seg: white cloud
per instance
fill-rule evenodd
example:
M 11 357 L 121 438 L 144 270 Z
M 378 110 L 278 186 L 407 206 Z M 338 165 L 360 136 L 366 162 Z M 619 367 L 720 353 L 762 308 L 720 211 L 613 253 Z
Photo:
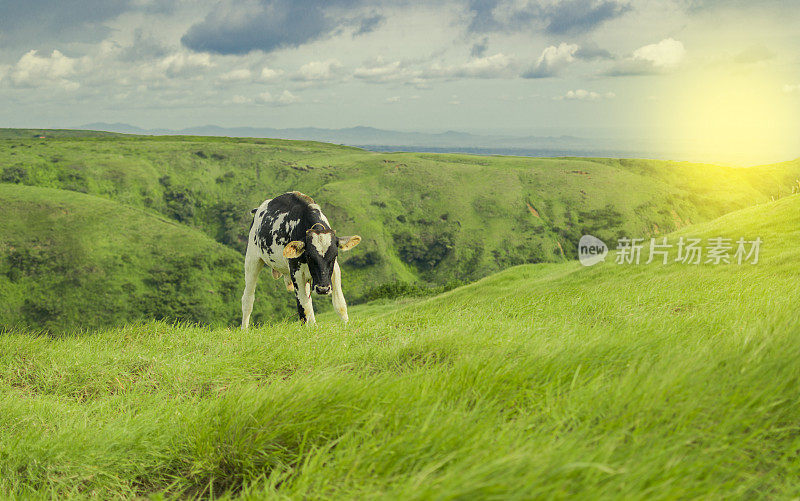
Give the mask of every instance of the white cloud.
M 258 78 L 259 81 L 263 82 L 267 82 L 272 81 L 276 79 L 283 74 L 283 70 L 278 70 L 272 69 L 268 67 L 263 67 Z
M 79 60 L 67 57 L 56 49 L 48 56 L 40 56 L 36 50 L 31 50 L 22 56 L 18 62 L 7 70 L 8 75 L 12 84 L 18 87 L 35 87 L 57 85 L 67 90 L 74 90 L 81 86 L 77 83 L 66 78 L 76 74 Z
M 239 82 L 251 80 L 252 76 L 252 72 L 248 69 L 244 68 L 235 69 L 228 72 L 224 73 L 220 76 L 219 80 L 226 83 Z
M 205 53 L 197 53 L 179 52 L 168 55 L 159 62 L 158 66 L 169 77 L 191 76 L 214 66 L 210 59 L 210 55 Z
M 286 105 L 295 103 L 300 101 L 299 98 L 287 90 L 284 90 L 278 98 L 277 103 Z
M 237 104 L 244 104 L 251 103 L 252 99 L 246 97 L 241 95 L 236 95 L 231 99 L 232 103 Z
M 669 38 L 654 44 L 644 46 L 634 51 L 632 55 L 632 59 L 643 61 L 652 64 L 653 67 L 659 69 L 668 69 L 673 68 L 680 64 L 685 56 L 685 49 L 682 42 Z
M 686 52 L 683 42 L 668 38 L 657 43 L 644 46 L 637 49 L 630 56 L 613 67 L 605 74 L 612 76 L 643 75 L 665 73 L 675 69 L 683 62 Z
M 355 78 L 375 83 L 383 83 L 397 81 L 410 81 L 419 76 L 420 72 L 416 70 L 411 70 L 399 61 L 386 63 L 380 56 L 356 69 L 353 74 Z
M 427 80 L 459 78 L 508 78 L 514 76 L 514 62 L 512 58 L 500 53 L 491 56 L 474 58 L 460 64 L 445 66 L 434 64 L 423 70 L 413 69 L 401 61 L 386 62 L 380 57 L 366 63 L 354 71 L 353 77 L 374 83 L 401 82 L 425 89 Z
M 589 91 L 584 89 L 568 90 L 565 95 L 554 98 L 557 100 L 570 100 L 593 101 L 604 99 L 612 99 L 617 96 L 613 92 L 601 93 L 603 94 L 593 91 Z
M 74 91 L 80 88 L 80 84 L 77 82 L 68 80 L 64 80 L 59 82 L 60 86 L 65 90 L 70 91 Z
M 342 63 L 337 59 L 330 59 L 325 61 L 312 61 L 302 66 L 291 79 L 307 82 L 319 82 L 331 80 L 337 76 L 343 67 Z
M 491 56 L 475 58 L 463 64 L 452 69 L 449 76 L 457 77 L 490 78 L 495 78 L 503 76 L 509 76 L 509 71 L 513 64 L 512 59 L 502 53 L 498 53 Z
M 783 92 L 790 95 L 795 94 L 796 94 L 800 95 L 800 83 L 796 84 L 787 84 L 783 86 Z
M 263 92 L 257 96 L 256 101 L 266 104 L 281 105 L 287 105 L 299 102 L 301 100 L 289 91 L 285 89 L 280 95 L 274 96 L 268 92 Z
M 576 60 L 575 54 L 579 49 L 578 44 L 568 44 L 563 42 L 557 46 L 550 46 L 544 49 L 537 61 L 537 63 L 522 75 L 525 78 L 544 78 L 556 76 L 566 67 Z

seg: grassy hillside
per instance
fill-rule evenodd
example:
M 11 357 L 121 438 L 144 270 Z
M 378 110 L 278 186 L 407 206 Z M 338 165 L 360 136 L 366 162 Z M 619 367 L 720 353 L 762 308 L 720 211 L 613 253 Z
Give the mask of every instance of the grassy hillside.
M 215 242 L 203 234 L 161 217 L 105 199 L 63 190 L 0 184 L 0 281 L 0 329 L 20 324 L 35 329 L 58 330 L 118 325 L 142 319 L 166 319 L 229 325 L 239 320 L 238 303 L 241 292 L 243 260 L 238 253 Z M 260 320 L 285 315 L 295 310 L 290 296 L 272 283 L 264 283 L 259 292 L 261 299 L 256 306 Z
M 672 236 L 763 238 L 759 264 L 727 265 L 615 265 L 613 259 L 589 269 L 573 263 L 519 266 L 428 300 L 354 308 L 347 329 L 325 314 L 316 330 L 281 322 L 246 332 L 150 324 L 57 339 L 18 333 L 3 334 L 0 366 L 0 491 L 6 495 L 125 497 L 157 495 L 243 497 L 402 499 L 483 498 L 636 499 L 797 497 L 800 471 L 799 319 L 800 196 L 792 196 L 681 230 Z
M 155 211 L 171 219 L 196 228 L 229 247 L 243 251 L 250 210 L 266 198 L 293 189 L 315 196 L 339 232 L 360 234 L 365 241 L 346 258 L 347 295 L 355 300 L 376 286 L 395 281 L 445 283 L 455 280 L 470 281 L 521 263 L 556 262 L 574 256 L 577 241 L 584 232 L 609 240 L 624 235 L 662 234 L 690 223 L 698 222 L 790 192 L 800 174 L 800 161 L 749 170 L 670 162 L 569 158 L 553 159 L 410 153 L 373 153 L 354 148 L 314 142 L 210 137 L 150 137 L 138 136 L 23 138 L 0 139 L 0 181 L 84 192 Z

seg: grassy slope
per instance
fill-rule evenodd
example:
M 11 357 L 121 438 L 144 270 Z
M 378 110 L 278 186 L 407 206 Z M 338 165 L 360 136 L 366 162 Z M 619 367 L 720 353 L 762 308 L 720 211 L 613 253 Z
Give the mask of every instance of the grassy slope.
M 203 234 L 161 217 L 105 199 L 63 190 L 0 184 L 0 204 L 3 212 L 0 227 L 0 328 L 19 324 L 37 328 L 59 330 L 79 327 L 87 329 L 153 318 L 178 319 L 222 325 L 236 324 L 239 316 L 236 306 L 241 293 L 242 258 L 234 251 L 219 244 Z M 259 290 L 263 299 L 257 306 L 259 319 L 290 313 L 288 294 L 268 283 Z
M 302 497 L 397 498 L 620 498 L 633 499 L 797 497 L 800 468 L 799 336 L 797 274 L 800 261 L 800 196 L 792 196 L 681 230 L 676 236 L 763 238 L 759 265 L 615 265 L 612 261 L 587 269 L 575 263 L 523 265 L 431 299 L 403 304 L 355 307 L 346 330 L 329 314 L 314 331 L 286 322 L 246 332 L 148 324 L 83 336 L 52 339 L 21 334 L 4 334 L 0 368 L 0 492 L 24 495 L 145 495 L 156 492 Z
M 579 235 L 588 231 L 608 240 L 621 234 L 642 235 L 666 232 L 688 223 L 703 221 L 790 191 L 795 179 L 800 176 L 800 162 L 761 168 L 741 169 L 652 161 L 589 159 L 551 159 L 410 153 L 373 153 L 353 148 L 314 142 L 206 137 L 157 137 L 119 136 L 2 140 L 0 167 L 4 181 L 80 191 L 151 209 L 203 231 L 219 241 L 240 250 L 249 222 L 249 209 L 277 193 L 298 189 L 318 198 L 338 232 L 361 234 L 366 240 L 347 258 L 346 294 L 353 299 L 375 285 L 396 280 L 445 282 L 455 279 L 472 280 L 520 263 L 560 261 L 562 251 L 571 258 Z M 526 204 L 537 210 L 539 217 L 533 215 Z

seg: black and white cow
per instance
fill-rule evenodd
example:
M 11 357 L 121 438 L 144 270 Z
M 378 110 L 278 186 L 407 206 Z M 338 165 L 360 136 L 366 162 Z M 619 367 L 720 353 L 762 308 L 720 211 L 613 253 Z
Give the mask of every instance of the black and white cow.
M 294 291 L 300 320 L 310 325 L 315 323 L 311 296 L 312 284 L 314 292 L 325 295 L 331 294 L 334 308 L 344 322 L 348 321 L 347 307 L 341 286 L 341 273 L 337 258 L 339 250 L 350 250 L 360 242 L 361 237 L 356 235 L 337 237 L 320 207 L 313 199 L 299 192 L 290 192 L 265 201 L 253 211 L 254 217 L 250 230 L 245 261 L 245 288 L 242 300 L 242 329 L 248 328 L 254 300 L 254 294 L 258 275 L 265 264 L 271 268 L 273 277 L 277 279 L 283 276 L 287 290 Z

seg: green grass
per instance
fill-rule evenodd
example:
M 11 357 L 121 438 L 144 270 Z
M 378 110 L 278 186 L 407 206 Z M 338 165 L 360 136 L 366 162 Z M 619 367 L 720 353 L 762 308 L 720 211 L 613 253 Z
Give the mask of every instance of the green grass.
M 241 295 L 242 259 L 237 252 L 214 241 L 204 234 L 152 213 L 101 198 L 64 190 L 0 184 L 0 282 L 0 330 L 17 325 L 49 331 L 84 330 L 148 319 L 184 320 L 215 325 L 232 325 L 241 320 L 236 306 Z M 259 292 L 261 300 L 256 306 L 258 320 L 286 317 L 295 311 L 291 296 L 271 283 L 264 283 Z
M 346 328 L 331 314 L 322 314 L 315 329 L 279 322 L 245 332 L 158 323 L 141 324 L 84 335 L 49 337 L 16 332 L 3 334 L 0 355 L 0 492 L 7 497 L 186 497 L 415 499 L 534 498 L 584 499 L 795 498 L 800 494 L 800 402 L 798 398 L 800 342 L 798 267 L 800 260 L 800 197 L 792 196 L 681 230 L 672 236 L 763 238 L 764 242 L 758 265 L 615 265 L 612 258 L 590 269 L 573 262 L 518 266 L 432 298 L 354 308 Z

